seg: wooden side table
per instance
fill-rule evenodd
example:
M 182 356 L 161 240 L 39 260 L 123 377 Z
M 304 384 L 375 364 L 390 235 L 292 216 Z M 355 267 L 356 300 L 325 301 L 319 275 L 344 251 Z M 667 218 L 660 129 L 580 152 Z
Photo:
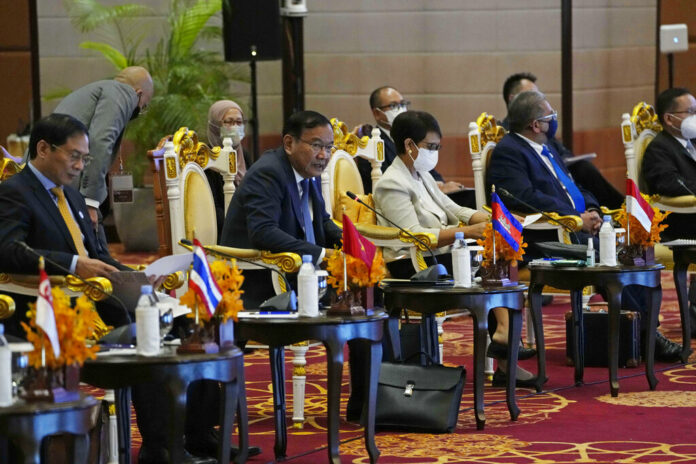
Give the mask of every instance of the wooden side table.
M 40 452 L 42 439 L 47 436 L 60 433 L 68 433 L 80 436 L 76 439 L 73 463 L 87 464 L 89 449 L 89 431 L 95 427 L 99 413 L 99 402 L 91 396 L 81 394 L 79 400 L 65 403 L 50 403 L 46 402 L 28 403 L 20 399 L 9 407 L 0 407 L 0 439 L 12 441 L 17 444 L 22 453 L 25 464 L 40 464 Z M 9 462 L 5 456 L 0 452 L 0 462 Z

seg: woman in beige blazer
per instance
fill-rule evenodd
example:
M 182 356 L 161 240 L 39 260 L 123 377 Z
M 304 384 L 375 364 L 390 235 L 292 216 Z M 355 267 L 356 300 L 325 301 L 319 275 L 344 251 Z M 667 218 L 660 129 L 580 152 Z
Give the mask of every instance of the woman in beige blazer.
M 408 111 L 398 115 L 392 124 L 391 135 L 396 147 L 397 157 L 374 186 L 373 195 L 377 210 L 396 224 L 413 232 L 425 232 L 433 234 L 437 239 L 437 247 L 434 251 L 439 257 L 437 261 L 452 270 L 450 249 L 456 232 L 463 232 L 466 238 L 481 238 L 485 227 L 490 218 L 490 214 L 458 205 L 439 189 L 434 179 L 429 173 L 437 164 L 442 134 L 437 121 L 430 113 L 419 111 Z M 500 361 L 504 357 L 508 336 L 508 314 L 505 308 L 495 308 L 489 324 L 493 332 L 491 336 L 492 341 L 487 354 L 500 360 L 494 378 L 494 386 L 505 386 L 505 380 Z M 409 278 L 414 272 L 407 249 L 397 248 L 385 248 L 384 254 L 391 276 L 398 278 Z M 518 386 L 531 386 L 531 373 L 518 368 Z M 520 347 L 519 359 L 524 359 L 535 355 L 535 350 Z M 391 224 L 378 216 L 378 224 L 386 226 Z

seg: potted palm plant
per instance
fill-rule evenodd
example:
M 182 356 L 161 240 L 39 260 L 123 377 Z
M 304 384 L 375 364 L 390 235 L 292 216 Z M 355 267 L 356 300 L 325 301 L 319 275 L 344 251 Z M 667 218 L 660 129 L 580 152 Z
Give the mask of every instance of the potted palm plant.
M 207 110 L 214 101 L 225 98 L 236 98 L 229 93 L 232 82 L 249 82 L 246 69 L 225 62 L 222 56 L 222 27 L 210 24 L 210 19 L 221 14 L 221 0 L 170 0 L 166 25 L 155 43 L 150 36 L 152 32 L 151 18 L 152 12 L 149 6 L 133 3 L 108 6 L 94 0 L 63 0 L 74 27 L 84 34 L 98 33 L 104 41 L 84 41 L 79 46 L 98 52 L 116 68 L 116 72 L 128 66 L 139 65 L 146 67 L 152 75 L 155 91 L 147 112 L 129 124 L 124 137 L 132 148 L 131 152 L 124 155 L 125 168 L 132 172 L 136 188 L 134 204 L 116 204 L 114 209 L 117 231 L 127 250 L 148 248 L 152 250 L 158 248 L 152 187 L 145 187 L 148 169 L 147 150 L 154 148 L 162 137 L 173 133 L 184 125 L 203 135 L 207 126 Z M 149 232 L 134 227 L 143 224 L 151 228 Z M 155 44 L 148 47 L 142 46 L 144 40 Z M 131 243 L 145 239 L 153 243 Z

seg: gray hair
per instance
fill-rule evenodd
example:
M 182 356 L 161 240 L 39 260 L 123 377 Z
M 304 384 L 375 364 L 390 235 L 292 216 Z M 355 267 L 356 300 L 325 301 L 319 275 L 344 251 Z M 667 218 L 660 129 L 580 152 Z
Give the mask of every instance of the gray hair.
M 517 95 L 510 104 L 508 115 L 509 127 L 512 132 L 522 132 L 531 122 L 544 116 L 544 112 L 543 103 L 546 99 L 545 95 L 538 91 L 526 91 Z

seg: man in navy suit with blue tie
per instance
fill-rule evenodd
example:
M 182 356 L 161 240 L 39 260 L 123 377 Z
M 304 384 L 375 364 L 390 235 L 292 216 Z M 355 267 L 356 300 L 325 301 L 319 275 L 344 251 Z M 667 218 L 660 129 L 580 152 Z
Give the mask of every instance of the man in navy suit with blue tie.
M 495 148 L 492 154 L 487 172 L 487 188 L 490 193 L 491 186 L 502 187 L 511 193 L 514 198 L 503 198 L 508 207 L 515 210 L 529 211 L 522 201 L 541 211 L 553 211 L 563 215 L 579 215 L 583 222 L 582 231 L 572 235 L 573 240 L 587 243 L 588 238 L 596 236 L 602 223 L 598 202 L 592 194 L 576 184 L 553 146 L 549 141 L 553 140 L 557 127 L 557 115 L 542 93 L 533 90 L 520 93 L 511 102 L 508 113 L 510 131 Z M 640 286 L 626 286 L 622 294 L 622 309 L 644 312 L 646 307 L 646 296 Z M 678 360 L 682 346 L 672 342 L 658 332 L 655 347 L 655 359 L 666 362 Z M 545 239 L 526 230 L 523 235 L 532 248 L 534 243 Z M 642 317 L 641 322 L 644 330 L 648 317 Z

